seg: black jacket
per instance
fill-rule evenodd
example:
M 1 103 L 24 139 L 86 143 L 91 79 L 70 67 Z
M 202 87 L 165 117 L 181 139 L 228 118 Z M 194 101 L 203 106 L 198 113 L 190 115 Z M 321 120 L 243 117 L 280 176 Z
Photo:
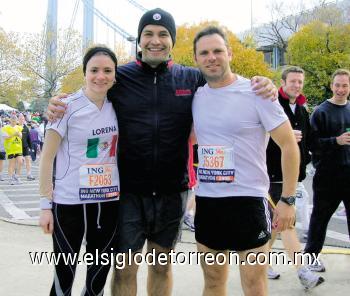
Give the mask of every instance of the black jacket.
M 315 109 L 311 117 L 312 139 L 312 143 L 311 148 L 313 165 L 315 166 L 317 174 L 321 174 L 330 178 L 348 177 L 350 173 L 350 146 L 337 144 L 336 138 L 345 132 L 347 128 L 350 128 L 350 104 L 342 105 L 337 105 L 325 100 L 324 102 Z M 349 180 L 348 178 L 347 184 L 349 184 Z
M 300 152 L 300 163 L 299 176 L 298 180 L 299 182 L 305 179 L 306 175 L 306 168 L 307 164 L 311 161 L 310 148 L 310 140 L 311 142 L 310 133 L 311 131 L 308 112 L 304 106 L 296 104 L 295 115 L 292 111 L 289 104 L 289 100 L 283 97 L 279 91 L 279 101 L 283 108 L 291 123 L 292 129 L 302 130 L 302 140 L 298 144 Z M 267 165 L 270 182 L 279 182 L 283 181 L 282 171 L 281 164 L 281 151 L 277 144 L 270 138 L 266 152 L 267 156 Z
M 119 128 L 118 158 L 121 192 L 142 193 L 171 193 L 186 190 L 188 179 L 187 174 L 188 140 L 192 124 L 192 118 L 191 107 L 194 94 L 197 88 L 205 83 L 199 70 L 175 64 L 170 61 L 161 64 L 156 68 L 152 68 L 139 60 L 119 67 L 117 71 L 117 85 L 109 91 L 108 96 L 111 100 L 116 111 Z
M 29 129 L 27 125 L 25 123 L 23 126 L 22 132 L 21 130 L 22 136 L 22 146 L 23 148 L 27 148 L 27 147 L 31 149 L 32 147 L 32 143 L 31 141 Z

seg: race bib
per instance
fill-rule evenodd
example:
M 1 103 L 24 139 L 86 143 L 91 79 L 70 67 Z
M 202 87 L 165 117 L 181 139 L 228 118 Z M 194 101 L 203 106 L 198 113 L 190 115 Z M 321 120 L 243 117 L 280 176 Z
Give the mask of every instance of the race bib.
M 234 147 L 220 146 L 198 146 L 198 156 L 199 160 L 198 169 L 198 181 L 206 183 L 233 183 L 235 174 L 234 151 Z
M 119 196 L 119 177 L 117 168 L 116 164 L 92 164 L 81 166 L 79 170 L 80 185 L 79 192 L 79 196 L 80 200 L 105 200 L 113 198 Z

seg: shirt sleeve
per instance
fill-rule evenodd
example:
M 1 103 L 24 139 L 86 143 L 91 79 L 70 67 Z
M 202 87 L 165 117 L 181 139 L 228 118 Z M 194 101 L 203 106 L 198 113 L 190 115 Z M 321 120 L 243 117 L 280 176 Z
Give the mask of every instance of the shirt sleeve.
M 54 122 L 48 122 L 46 126 L 46 130 L 55 130 L 63 139 L 66 134 L 68 125 L 68 121 L 71 115 L 71 107 L 69 103 L 67 107 L 67 108 L 62 118 L 59 119 Z
M 1 137 L 4 138 L 8 136 L 8 134 L 5 127 L 4 126 L 1 130 Z
M 315 153 L 320 152 L 327 154 L 332 154 L 335 149 L 339 149 L 341 145 L 337 145 L 336 136 L 326 137 L 323 135 L 327 121 L 328 118 L 322 114 L 321 110 L 316 109 L 311 116 L 311 151 Z
M 257 96 L 256 99 L 256 108 L 261 121 L 263 126 L 264 126 L 265 130 L 269 132 L 279 126 L 283 123 L 288 120 L 288 118 L 278 100 L 272 101 L 269 99 L 265 99 L 261 97 Z

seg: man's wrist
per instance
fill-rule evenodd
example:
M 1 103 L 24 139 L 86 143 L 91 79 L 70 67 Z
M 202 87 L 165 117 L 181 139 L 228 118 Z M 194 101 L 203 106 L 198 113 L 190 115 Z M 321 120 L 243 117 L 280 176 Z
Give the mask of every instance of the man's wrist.
M 41 197 L 40 200 L 40 208 L 43 210 L 47 210 L 52 209 L 52 200 L 50 198 L 46 197 Z
M 334 144 L 340 145 L 344 145 L 341 143 L 341 140 L 340 135 L 339 137 L 335 137 L 333 138 Z
M 295 195 L 290 195 L 292 196 L 281 196 L 280 200 L 284 203 L 288 205 L 293 206 L 295 205 L 295 201 L 296 199 Z

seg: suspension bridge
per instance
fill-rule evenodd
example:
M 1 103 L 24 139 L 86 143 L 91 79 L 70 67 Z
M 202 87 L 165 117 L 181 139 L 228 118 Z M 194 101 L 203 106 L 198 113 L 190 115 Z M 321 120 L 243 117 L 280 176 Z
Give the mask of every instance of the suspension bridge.
M 86 49 L 91 43 L 103 43 L 108 45 L 112 48 L 116 47 L 117 42 L 121 42 L 127 47 L 129 42 L 130 54 L 131 56 L 135 55 L 136 49 L 136 39 L 135 32 L 130 33 L 130 28 L 126 28 L 119 24 L 115 16 L 113 18 L 109 15 L 115 12 L 115 8 L 109 8 L 107 5 L 102 8 L 97 8 L 94 0 L 75 0 L 74 7 L 71 13 L 68 31 L 77 28 L 77 19 L 82 17 L 83 21 L 79 31 L 82 32 L 82 50 Z M 46 60 L 55 61 L 56 57 L 58 21 L 58 12 L 65 7 L 60 7 L 60 0 L 48 0 L 47 13 L 45 24 L 46 40 L 45 49 L 46 47 Z M 120 0 L 124 6 L 128 5 L 127 11 L 125 11 L 126 17 L 134 15 L 140 15 L 148 10 L 140 2 L 133 0 Z M 105 40 L 101 40 L 101 36 L 98 35 L 103 35 Z M 67 10 L 65 10 L 68 19 L 69 14 Z M 129 9 L 134 7 L 134 11 Z M 98 4 L 102 4 L 100 0 Z

